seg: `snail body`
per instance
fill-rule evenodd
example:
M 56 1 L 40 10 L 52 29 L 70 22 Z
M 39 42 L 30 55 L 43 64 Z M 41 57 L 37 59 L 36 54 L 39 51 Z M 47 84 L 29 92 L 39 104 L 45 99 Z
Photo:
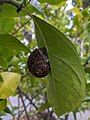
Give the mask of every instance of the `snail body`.
M 30 55 L 28 59 L 28 67 L 30 72 L 35 76 L 40 78 L 44 77 L 49 73 L 50 69 L 50 65 L 49 64 L 47 52 L 45 47 L 41 48 L 39 48 L 34 50 Z

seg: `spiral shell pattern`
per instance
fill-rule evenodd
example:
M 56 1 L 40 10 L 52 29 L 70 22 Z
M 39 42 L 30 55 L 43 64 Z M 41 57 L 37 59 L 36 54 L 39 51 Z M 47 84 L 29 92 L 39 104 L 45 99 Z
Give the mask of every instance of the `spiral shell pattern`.
M 49 64 L 47 52 L 45 47 L 41 48 L 39 48 L 34 50 L 30 55 L 28 58 L 28 67 L 30 72 L 35 76 L 39 78 L 45 77 L 50 71 L 50 65 Z

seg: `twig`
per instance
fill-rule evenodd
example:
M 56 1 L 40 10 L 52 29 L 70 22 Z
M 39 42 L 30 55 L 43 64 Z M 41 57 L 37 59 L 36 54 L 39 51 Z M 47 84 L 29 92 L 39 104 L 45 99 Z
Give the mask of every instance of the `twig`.
M 29 120 L 29 118 L 26 108 L 23 98 L 22 93 L 19 87 L 18 86 L 19 95 L 22 101 L 24 108 L 26 114 L 27 120 Z
M 23 114 L 24 110 L 22 110 L 19 116 L 21 116 Z M 30 104 L 29 102 L 26 106 L 26 109 Z
M 23 78 L 28 77 L 30 73 L 26 73 L 26 74 L 21 75 L 21 81 L 23 81 Z
M 45 87 L 45 86 L 42 88 L 41 89 L 35 96 L 33 96 L 31 100 L 35 99 L 41 92 Z M 27 104 L 26 107 L 27 108 L 30 104 L 31 102 Z M 20 113 L 20 117 L 24 111 L 23 109 L 22 112 Z
M 12 109 L 12 113 L 14 113 L 13 106 L 10 100 L 10 98 L 8 98 L 8 99 L 10 103 L 10 105 Z M 15 119 L 13 115 L 13 120 Z
M 31 99 L 22 91 L 20 87 L 16 88 L 26 97 L 35 108 L 37 110 L 38 110 L 37 106 L 32 102 L 32 99 Z
M 35 95 L 32 97 L 32 100 L 38 96 L 42 91 L 45 87 L 44 85 L 41 89 L 42 90 L 38 90 L 40 91 Z
M 20 109 L 19 111 L 20 105 L 20 101 L 18 96 L 18 118 L 17 119 L 19 120 L 20 116 Z
M 24 23 L 15 31 L 12 33 L 14 35 L 23 27 L 31 20 L 31 18 L 29 19 Z

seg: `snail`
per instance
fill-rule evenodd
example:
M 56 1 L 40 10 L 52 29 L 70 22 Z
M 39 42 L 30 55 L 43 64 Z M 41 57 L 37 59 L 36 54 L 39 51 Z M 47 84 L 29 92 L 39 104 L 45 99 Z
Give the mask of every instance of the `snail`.
M 41 48 L 38 48 L 33 51 L 28 58 L 28 68 L 31 73 L 35 76 L 39 78 L 45 77 L 50 71 L 50 64 L 49 64 L 47 52 L 45 47 Z

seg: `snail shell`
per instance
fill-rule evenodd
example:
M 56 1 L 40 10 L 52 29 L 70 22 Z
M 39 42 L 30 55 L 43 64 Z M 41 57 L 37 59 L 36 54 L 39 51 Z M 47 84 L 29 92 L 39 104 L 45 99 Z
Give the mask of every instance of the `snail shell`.
M 44 77 L 49 73 L 50 69 L 50 65 L 49 64 L 47 52 L 45 47 L 41 48 L 39 48 L 34 50 L 30 55 L 28 59 L 28 67 L 30 72 L 35 76 L 40 78 Z

